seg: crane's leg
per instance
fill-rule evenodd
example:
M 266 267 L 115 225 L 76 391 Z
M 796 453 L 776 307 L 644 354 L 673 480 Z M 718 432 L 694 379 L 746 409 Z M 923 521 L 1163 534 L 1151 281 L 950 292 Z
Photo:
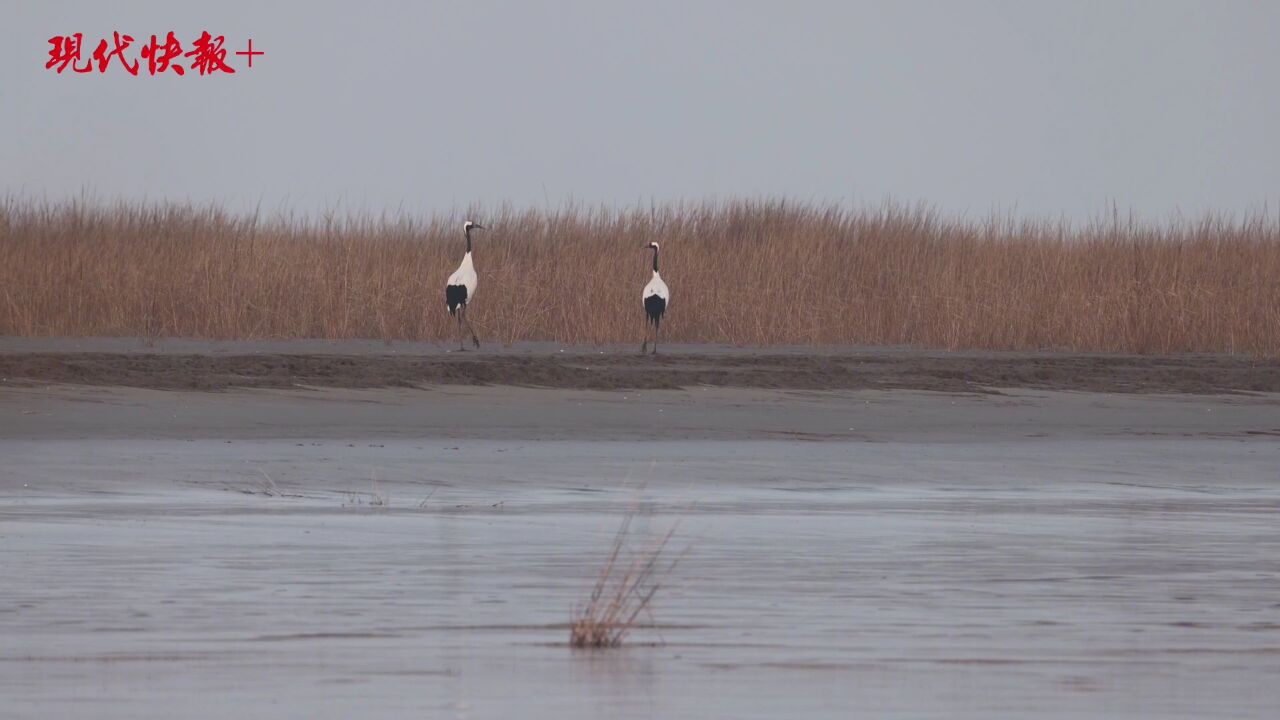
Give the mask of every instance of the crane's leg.
M 660 317 L 654 323 L 655 329 L 654 346 L 653 353 L 655 356 L 658 352 L 658 347 L 660 332 Z
M 644 337 L 640 351 L 642 355 L 646 353 L 648 346 L 648 339 L 649 331 L 648 329 L 651 323 L 648 317 L 646 316 L 644 327 Z
M 460 306 L 457 311 L 457 315 L 459 339 L 459 351 L 465 351 L 465 348 L 463 341 L 463 327 L 462 329 L 463 315 L 465 306 Z
M 469 320 L 467 319 L 465 310 L 466 306 L 464 304 L 462 317 L 465 322 L 467 330 L 470 332 L 474 347 L 478 349 L 480 345 L 479 341 Z

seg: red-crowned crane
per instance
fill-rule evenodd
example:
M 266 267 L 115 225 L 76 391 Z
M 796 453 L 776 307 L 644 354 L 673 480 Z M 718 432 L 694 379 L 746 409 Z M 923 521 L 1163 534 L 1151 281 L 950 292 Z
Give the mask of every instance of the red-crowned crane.
M 479 349 L 480 343 L 466 315 L 469 302 L 474 299 L 478 281 L 472 258 L 472 247 L 471 230 L 476 229 L 485 229 L 480 225 L 469 220 L 464 223 L 464 233 L 466 240 L 466 252 L 458 268 L 448 279 L 445 291 L 446 306 L 450 315 L 457 317 L 459 334 L 459 349 L 465 351 L 463 325 L 471 335 L 474 346 Z
M 645 337 L 641 349 L 642 354 L 646 351 L 648 343 L 648 324 L 652 324 L 654 329 L 654 343 L 653 354 L 657 354 L 660 323 L 668 305 L 670 295 L 668 287 L 659 274 L 658 263 L 659 246 L 657 242 L 650 242 L 645 249 L 653 249 L 652 278 L 642 291 L 642 300 L 647 319 Z

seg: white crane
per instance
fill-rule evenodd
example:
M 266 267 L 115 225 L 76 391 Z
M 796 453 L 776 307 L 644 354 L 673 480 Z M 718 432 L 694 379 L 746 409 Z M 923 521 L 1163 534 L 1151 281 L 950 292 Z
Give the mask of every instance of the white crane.
M 471 335 L 474 346 L 479 349 L 480 344 L 466 316 L 466 310 L 469 302 L 474 298 L 478 282 L 477 274 L 473 266 L 471 233 L 472 229 L 485 229 L 480 225 L 469 220 L 464 223 L 464 234 L 466 238 L 466 252 L 458 268 L 448 279 L 445 291 L 446 305 L 449 313 L 458 318 L 459 340 L 460 350 L 465 351 L 463 325 Z
M 643 304 L 647 318 L 645 338 L 641 348 L 642 355 L 646 350 L 648 342 L 648 324 L 652 324 L 654 328 L 654 345 L 653 354 L 657 354 L 660 323 L 668 305 L 670 294 L 667 286 L 659 274 L 658 265 L 659 246 L 657 242 L 650 242 L 645 249 L 653 249 L 653 274 L 652 278 L 642 291 Z

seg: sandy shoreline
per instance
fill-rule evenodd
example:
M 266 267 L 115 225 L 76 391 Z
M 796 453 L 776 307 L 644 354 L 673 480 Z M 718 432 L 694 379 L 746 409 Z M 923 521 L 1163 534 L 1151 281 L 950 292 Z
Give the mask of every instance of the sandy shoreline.
M 710 346 L 670 346 L 657 357 L 639 356 L 632 347 L 587 348 L 534 343 L 462 353 L 434 344 L 303 341 L 229 342 L 166 340 L 150 344 L 136 339 L 36 339 L 0 338 L 0 384 L 17 385 L 56 383 L 165 389 L 192 389 L 324 387 L 352 388 L 508 385 L 568 389 L 620 390 L 725 387 L 825 390 L 896 389 L 975 392 L 1006 388 L 1124 393 L 1219 393 L 1280 391 L 1280 361 L 1237 355 L 1150 356 L 1064 353 L 967 352 L 866 348 L 783 348 L 751 349 Z
M 61 385 L 33 387 L 0 387 L 0 438 L 57 441 L 84 439 L 285 439 L 298 438 L 552 440 L 647 442 L 677 440 L 719 440 L 831 442 L 986 443 L 1050 439 L 1059 441 L 1168 439 L 1273 440 L 1280 438 L 1280 395 L 1103 394 L 1053 391 L 1006 390 L 1001 393 L 957 394 L 902 390 L 819 391 L 736 388 L 608 391 L 536 388 L 444 386 L 430 389 L 375 388 L 265 389 L 236 388 L 215 392 Z

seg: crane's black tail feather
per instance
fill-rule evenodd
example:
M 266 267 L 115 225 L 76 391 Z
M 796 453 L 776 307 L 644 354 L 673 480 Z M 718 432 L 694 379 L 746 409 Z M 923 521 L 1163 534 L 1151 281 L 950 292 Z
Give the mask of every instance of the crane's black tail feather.
M 652 295 L 644 299 L 644 308 L 649 321 L 658 327 L 665 312 L 666 304 L 666 300 L 658 295 Z
M 463 285 L 447 285 L 445 294 L 446 296 L 446 304 L 450 315 L 454 315 L 459 307 L 466 304 L 467 300 L 467 288 Z

